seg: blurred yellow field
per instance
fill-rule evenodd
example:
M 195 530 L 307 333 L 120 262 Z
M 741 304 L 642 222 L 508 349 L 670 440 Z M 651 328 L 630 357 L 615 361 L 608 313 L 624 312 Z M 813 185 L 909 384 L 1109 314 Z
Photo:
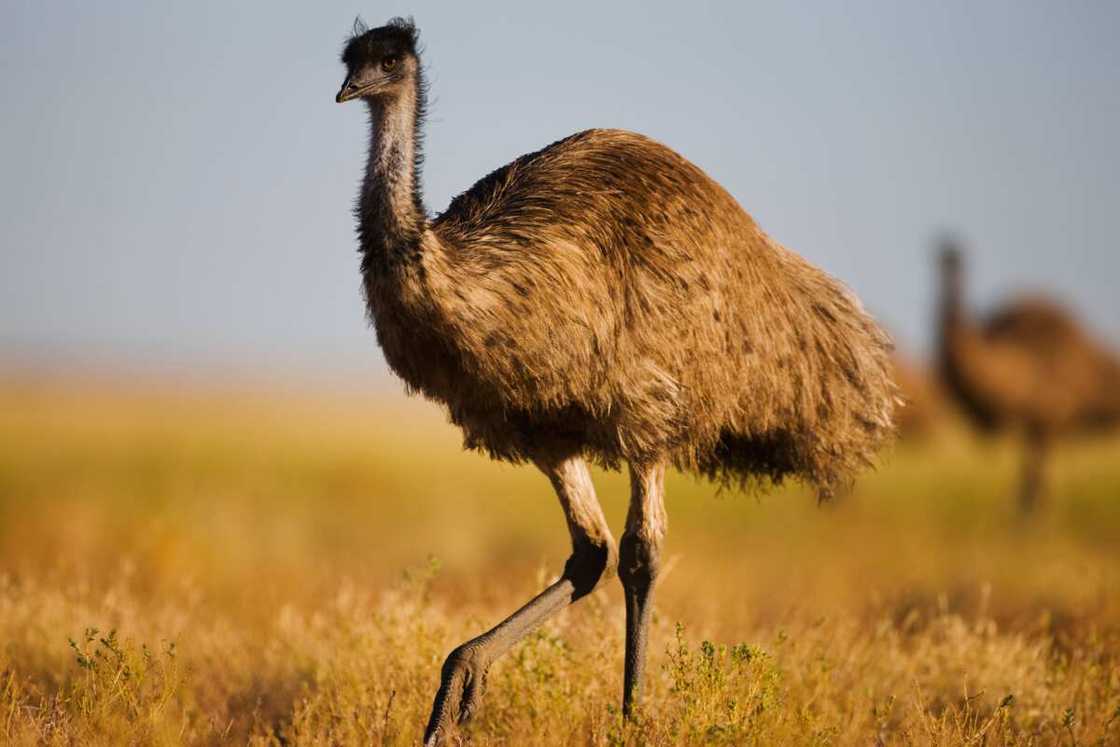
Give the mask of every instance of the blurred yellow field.
M 548 483 L 532 468 L 497 464 L 460 450 L 458 435 L 433 406 L 394 394 L 251 392 L 147 384 L 105 385 L 6 383 L 0 402 L 0 742 L 19 744 L 413 744 L 420 740 L 443 658 L 453 646 L 497 621 L 556 575 L 569 549 L 562 516 Z M 465 733 L 473 744 L 1117 744 L 1120 740 L 1120 446 L 1116 439 L 1064 446 L 1055 464 L 1053 494 L 1038 516 L 1021 520 L 1014 504 L 1015 450 L 949 430 L 919 444 L 901 444 L 841 502 L 820 508 L 795 484 L 760 496 L 735 495 L 675 474 L 668 483 L 667 571 L 659 587 L 648 692 L 640 719 L 625 728 L 619 712 L 623 626 L 620 588 L 614 580 L 540 630 L 493 668 L 481 713 Z M 613 528 L 620 528 L 627 492 L 621 475 L 596 473 L 597 486 Z

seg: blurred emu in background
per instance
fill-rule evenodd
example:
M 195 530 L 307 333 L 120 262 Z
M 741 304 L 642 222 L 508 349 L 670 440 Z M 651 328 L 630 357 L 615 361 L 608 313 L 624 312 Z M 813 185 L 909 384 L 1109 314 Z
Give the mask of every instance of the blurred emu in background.
M 938 318 L 938 355 L 940 371 L 946 391 L 960 406 L 970 421 L 985 432 L 1006 429 L 1022 434 L 1025 444 L 1019 500 L 1024 513 L 1033 510 L 1044 490 L 1046 460 L 1054 437 L 1106 428 L 1120 424 L 1120 363 L 1113 354 L 1091 338 L 1069 312 L 1045 297 L 1024 296 L 1002 306 L 983 322 L 974 321 L 963 304 L 963 254 L 955 240 L 943 239 L 939 248 L 941 282 Z
M 946 406 L 945 397 L 935 372 L 927 363 L 903 354 L 896 350 L 892 357 L 893 376 L 903 401 L 894 414 L 900 439 L 911 441 L 920 441 L 934 434 L 944 419 Z

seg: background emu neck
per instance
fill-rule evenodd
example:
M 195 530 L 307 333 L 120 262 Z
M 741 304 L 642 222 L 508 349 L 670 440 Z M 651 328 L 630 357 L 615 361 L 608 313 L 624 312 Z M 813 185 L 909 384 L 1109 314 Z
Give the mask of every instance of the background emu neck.
M 939 306 L 939 333 L 943 343 L 964 325 L 963 292 L 962 272 L 959 267 L 943 267 L 942 272 Z
M 419 131 L 423 115 L 423 87 L 417 75 L 403 94 L 395 98 L 369 99 L 370 141 L 368 160 L 358 207 L 360 243 L 363 253 L 363 269 L 369 269 L 405 255 L 417 245 L 426 222 L 419 182 L 419 169 L 421 160 Z

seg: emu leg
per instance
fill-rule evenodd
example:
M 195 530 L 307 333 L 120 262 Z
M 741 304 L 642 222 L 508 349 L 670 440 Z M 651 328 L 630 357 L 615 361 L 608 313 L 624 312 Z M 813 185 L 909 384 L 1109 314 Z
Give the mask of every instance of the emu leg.
M 539 459 L 536 464 L 550 479 L 560 499 L 571 535 L 573 551 L 566 563 L 561 578 L 492 629 L 458 646 L 447 658 L 442 668 L 441 679 L 425 734 L 425 746 L 441 744 L 453 723 L 465 723 L 478 708 L 489 665 L 546 620 L 593 590 L 603 578 L 613 573 L 617 563 L 617 551 L 594 491 L 586 463 L 579 457 L 553 460 Z
M 630 718 L 639 702 L 645 665 L 649 625 L 652 613 L 652 594 L 660 564 L 660 546 L 666 527 L 666 519 L 663 503 L 664 465 L 640 466 L 631 465 L 631 498 L 625 530 L 620 542 L 618 573 L 624 589 L 626 605 L 626 640 L 623 703 L 623 715 Z
M 1045 490 L 1046 461 L 1048 456 L 1048 440 L 1045 433 L 1038 429 L 1030 429 L 1026 436 L 1026 445 L 1022 470 L 1022 479 L 1019 498 L 1020 510 L 1025 514 L 1030 514 L 1036 509 Z

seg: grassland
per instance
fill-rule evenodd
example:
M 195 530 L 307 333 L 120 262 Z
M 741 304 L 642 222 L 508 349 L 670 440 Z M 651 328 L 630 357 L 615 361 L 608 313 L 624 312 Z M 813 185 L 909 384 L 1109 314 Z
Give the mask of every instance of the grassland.
M 458 437 L 433 407 L 394 395 L 254 393 L 136 384 L 111 386 L 23 379 L 0 386 L 0 742 L 16 744 L 410 744 L 418 742 L 445 652 L 499 619 L 550 580 L 567 554 L 564 521 L 544 479 L 529 468 L 498 465 L 459 450 Z M 1054 470 L 1054 493 L 1039 517 L 1023 522 L 1013 511 L 1014 451 L 951 431 L 920 445 L 901 445 L 841 503 L 821 509 L 796 485 L 762 496 L 725 495 L 679 474 L 669 480 L 668 570 L 659 588 L 648 696 L 640 720 L 626 727 L 620 717 L 622 609 L 615 581 L 540 630 L 493 669 L 482 711 L 462 736 L 473 744 L 1120 744 L 1120 441 L 1065 447 Z M 596 475 L 611 524 L 620 527 L 627 489 L 618 474 Z

